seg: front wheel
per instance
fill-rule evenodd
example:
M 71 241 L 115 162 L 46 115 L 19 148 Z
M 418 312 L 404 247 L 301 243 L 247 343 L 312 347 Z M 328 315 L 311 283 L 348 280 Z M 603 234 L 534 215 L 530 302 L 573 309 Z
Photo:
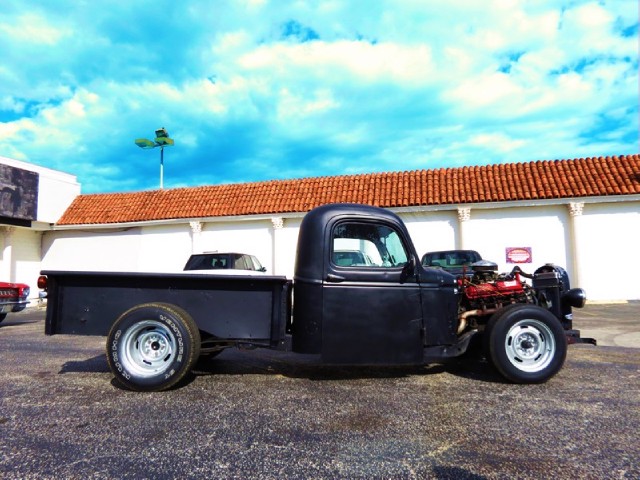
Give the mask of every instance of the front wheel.
M 557 373 L 563 366 L 567 351 L 567 343 L 565 334 L 561 324 L 555 316 L 545 309 L 535 305 L 523 304 L 508 308 L 503 312 L 498 312 L 490 320 L 485 334 L 488 334 L 487 343 L 490 358 L 493 364 L 504 377 L 516 383 L 541 383 L 546 381 Z
M 161 303 L 147 303 L 132 308 L 125 312 L 116 320 L 109 333 L 107 341 L 107 358 L 110 369 L 119 383 L 133 391 L 161 391 L 172 387 L 185 377 L 197 361 L 200 350 L 200 335 L 196 324 L 189 314 L 177 306 Z

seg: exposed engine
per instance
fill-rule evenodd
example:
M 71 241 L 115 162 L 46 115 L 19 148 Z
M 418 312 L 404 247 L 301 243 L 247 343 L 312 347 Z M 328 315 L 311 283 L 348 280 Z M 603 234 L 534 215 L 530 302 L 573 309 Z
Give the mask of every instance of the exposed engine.
M 522 280 L 519 269 L 513 271 L 509 274 L 497 274 L 497 264 L 484 260 L 471 264 L 472 276 L 463 275 L 458 281 L 464 293 L 462 306 L 465 310 L 490 309 L 498 308 L 511 303 L 535 303 L 531 287 Z
M 482 260 L 471 265 L 471 274 L 464 273 L 457 279 L 462 293 L 457 334 L 462 333 L 467 327 L 478 328 L 485 324 L 489 317 L 499 309 L 514 303 L 537 303 L 533 289 L 520 277 L 525 275 L 517 267 L 509 274 L 497 274 L 497 264 L 486 260 Z
M 550 263 L 539 268 L 532 275 L 524 273 L 518 266 L 509 273 L 497 273 L 497 264 L 484 260 L 472 264 L 470 273 L 465 272 L 458 279 L 458 284 L 462 293 L 459 312 L 458 335 L 468 328 L 482 328 L 490 316 L 500 309 L 510 304 L 521 303 L 537 304 L 548 309 L 562 321 L 565 329 L 571 328 L 571 307 L 581 308 L 584 304 L 586 297 L 583 289 L 570 289 L 569 279 L 565 270 Z M 532 286 L 525 282 L 524 278 L 532 279 Z

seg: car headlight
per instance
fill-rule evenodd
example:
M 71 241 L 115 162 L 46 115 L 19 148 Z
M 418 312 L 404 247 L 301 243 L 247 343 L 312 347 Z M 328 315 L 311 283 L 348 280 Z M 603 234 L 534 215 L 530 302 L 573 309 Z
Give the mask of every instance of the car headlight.
M 583 308 L 586 302 L 586 293 L 584 289 L 580 288 L 569 289 L 562 297 L 562 300 L 564 303 L 576 308 Z

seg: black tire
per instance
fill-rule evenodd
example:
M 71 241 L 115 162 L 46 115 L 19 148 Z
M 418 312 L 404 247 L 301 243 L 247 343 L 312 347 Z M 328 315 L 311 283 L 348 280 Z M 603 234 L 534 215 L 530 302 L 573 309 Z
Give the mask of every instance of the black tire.
M 491 316 L 489 320 L 486 325 L 482 334 L 482 347 L 483 353 L 486 359 L 491 362 L 491 348 L 490 344 L 491 332 L 494 326 L 497 322 L 498 317 L 502 316 L 509 310 L 514 308 L 518 308 L 523 304 L 510 304 L 506 306 L 501 308 Z
M 516 383 L 541 383 L 546 381 L 557 373 L 563 366 L 567 351 L 567 342 L 564 330 L 558 319 L 546 309 L 535 305 L 525 304 L 518 304 L 507 308 L 494 314 L 487 325 L 485 344 L 488 350 L 488 357 L 499 372 L 507 379 Z
M 0 322 L 2 322 L 7 317 L 7 313 L 4 313 L 0 314 Z
M 161 303 L 149 303 L 136 306 L 123 313 L 114 323 L 108 335 L 106 348 L 108 364 L 117 381 L 125 387 L 135 391 L 159 391 L 168 389 L 180 382 L 190 371 L 197 361 L 200 351 L 200 334 L 196 324 L 189 314 L 177 306 Z

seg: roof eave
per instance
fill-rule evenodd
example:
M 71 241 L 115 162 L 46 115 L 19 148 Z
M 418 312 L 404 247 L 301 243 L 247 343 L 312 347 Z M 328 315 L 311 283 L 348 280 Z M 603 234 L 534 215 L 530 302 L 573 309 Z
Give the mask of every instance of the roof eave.
M 257 221 L 266 220 L 270 221 L 274 218 L 301 218 L 308 212 L 289 212 L 285 213 L 258 214 L 246 215 L 220 216 L 165 219 L 150 220 L 130 222 L 75 224 L 55 224 L 52 229 L 60 231 L 65 230 L 92 229 L 92 230 L 109 229 L 144 227 L 187 224 L 191 222 L 200 222 L 204 223 L 219 222 L 230 222 Z
M 437 211 L 456 210 L 460 208 L 481 209 L 488 209 L 564 205 L 576 202 L 588 204 L 603 203 L 634 202 L 640 202 L 640 194 L 630 194 L 626 195 L 589 196 L 577 197 L 564 197 L 544 199 L 516 200 L 468 203 L 420 205 L 405 207 L 388 207 L 387 209 L 396 213 L 413 213 L 431 211 Z M 53 225 L 52 229 L 57 231 L 70 230 L 100 230 L 187 224 L 193 222 L 210 223 L 256 221 L 270 221 L 274 218 L 296 218 L 301 219 L 308 212 L 289 212 L 285 213 L 256 214 L 228 216 L 200 217 L 151 220 L 144 221 L 92 224 L 77 224 Z

